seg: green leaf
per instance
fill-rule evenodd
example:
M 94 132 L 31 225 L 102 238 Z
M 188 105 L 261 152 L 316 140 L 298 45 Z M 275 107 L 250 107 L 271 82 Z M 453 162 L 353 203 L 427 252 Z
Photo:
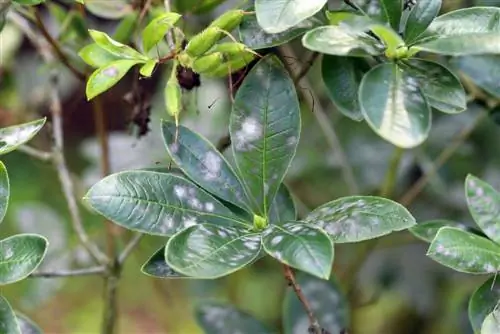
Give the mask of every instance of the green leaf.
M 142 37 L 143 47 L 144 52 L 148 52 L 158 43 L 162 40 L 167 33 L 176 23 L 180 19 L 181 15 L 177 13 L 171 12 L 167 12 L 153 19 L 145 28 L 142 33 Z
M 0 156 L 10 152 L 14 150 L 19 146 L 24 144 L 30 140 L 38 133 L 45 123 L 46 118 L 42 118 L 31 122 L 25 123 L 4 128 L 0 128 Z
M 147 77 L 151 77 L 152 74 L 157 65 L 157 61 L 156 59 L 152 59 L 148 61 L 142 66 L 141 65 L 140 71 L 139 71 L 141 75 Z
M 140 13 L 135 11 L 126 15 L 121 19 L 119 24 L 114 30 L 112 37 L 115 41 L 122 43 L 128 43 L 134 38 L 135 34 L 135 29 L 137 28 L 138 20 Z
M 287 265 L 323 279 L 328 279 L 331 273 L 334 254 L 333 244 L 328 235 L 318 228 L 299 222 L 288 222 L 277 225 L 270 225 L 263 235 L 262 242 L 264 249 L 270 256 Z
M 482 236 L 486 236 L 479 230 L 474 228 L 454 221 L 446 220 L 432 220 L 430 221 L 422 222 L 408 229 L 415 237 L 426 242 L 431 243 L 437 234 L 440 229 L 444 227 L 452 227 L 464 230 L 477 235 Z
M 438 231 L 428 250 L 427 255 L 441 264 L 460 272 L 476 274 L 492 274 L 497 272 L 500 268 L 500 246 L 490 240 L 456 228 L 450 227 L 444 227 Z
M 37 5 L 42 3 L 46 1 L 44 0 L 13 0 L 14 3 L 17 3 L 21 5 Z
M 260 237 L 259 233 L 237 229 L 233 227 L 227 227 L 208 224 L 195 225 L 181 231 L 175 235 L 168 241 L 165 251 L 165 257 L 167 264 L 179 273 L 196 278 L 212 279 L 225 276 L 238 270 L 253 262 L 258 257 L 261 248 Z
M 452 114 L 459 113 L 465 110 L 467 106 L 466 95 L 465 91 L 458 77 L 453 74 L 449 69 L 439 63 L 427 60 L 413 58 L 404 62 L 401 66 L 407 74 L 417 80 L 422 93 L 425 95 L 430 106 L 440 111 Z
M 89 32 L 90 35 L 94 41 L 96 43 L 102 48 L 108 52 L 122 59 L 134 60 L 144 62 L 149 59 L 134 49 L 126 45 L 121 43 L 114 40 L 109 36 L 105 33 L 100 31 L 90 29 Z
M 197 322 L 203 330 L 205 334 L 231 334 L 240 333 L 269 334 L 274 334 L 275 332 L 268 329 L 261 323 L 250 315 L 243 312 L 229 305 L 225 305 L 220 303 L 209 302 L 205 302 L 202 304 L 197 306 L 195 313 Z
M 0 160 L 0 223 L 2 222 L 6 214 L 6 213 L 8 206 L 10 190 L 9 179 L 8 175 L 7 170 L 4 164 Z
M 282 32 L 273 34 L 268 33 L 261 28 L 257 21 L 256 15 L 245 15 L 239 27 L 239 35 L 241 42 L 251 49 L 256 50 L 268 48 L 284 44 L 302 35 L 309 30 L 321 25 L 323 22 L 318 16 L 318 15 L 307 18 L 296 25 Z
M 157 278 L 168 279 L 172 279 L 191 278 L 177 272 L 167 265 L 165 258 L 165 247 L 162 247 L 152 255 L 141 268 L 141 272 L 145 274 Z
M 117 224 L 128 229 L 155 235 L 170 236 L 183 229 L 199 223 L 211 223 L 217 225 L 236 225 L 249 226 L 209 194 L 185 179 L 175 175 L 150 171 L 127 171 L 110 175 L 97 183 L 91 188 L 85 197 L 85 199 L 95 211 Z
M 418 39 L 431 23 L 438 14 L 440 10 L 442 2 L 441 0 L 418 0 L 412 9 L 407 19 L 404 30 L 404 37 L 405 41 L 409 44 L 413 42 Z
M 4 285 L 16 282 L 25 278 L 31 274 L 40 264 L 45 256 L 48 247 L 48 243 L 47 239 L 39 235 L 33 234 L 20 234 L 6 238 L 0 241 L 0 285 Z
M 485 319 L 482 325 L 481 330 L 481 334 L 496 334 L 500 332 L 500 312 L 496 310 L 495 310 L 489 314 Z
M 243 185 L 231 166 L 217 149 L 208 141 L 200 135 L 181 125 L 177 128 L 174 123 L 166 121 L 162 121 L 162 132 L 164 141 L 169 154 L 178 167 L 182 169 L 187 176 L 201 187 L 219 198 L 251 212 L 249 205 L 249 201 Z M 178 130 L 177 139 L 176 141 L 176 134 Z
M 324 204 L 316 209 L 306 216 L 305 223 L 311 223 L 323 229 L 331 236 L 334 243 L 340 243 L 357 242 L 371 239 L 386 235 L 394 231 L 398 231 L 406 229 L 416 224 L 414 217 L 400 204 L 385 198 L 369 196 L 352 196 L 338 199 Z
M 312 16 L 321 10 L 327 2 L 327 0 L 310 0 L 306 1 L 300 0 L 256 0 L 255 5 L 256 15 L 258 22 L 262 29 L 268 33 L 280 33 L 285 31 L 288 29 L 297 25 L 304 20 Z
M 387 22 L 389 22 L 392 28 L 399 31 L 399 27 L 401 16 L 403 9 L 402 0 L 380 0 L 380 1 L 384 16 Z
M 238 172 L 246 187 L 247 192 L 253 201 L 253 209 L 262 216 L 266 216 L 286 172 L 295 154 L 300 135 L 300 108 L 294 84 L 288 73 L 278 59 L 274 56 L 264 58 L 257 63 L 246 77 L 236 95 L 229 126 L 232 143 L 232 148 Z
M 132 67 L 137 64 L 142 62 L 138 60 L 129 60 L 125 59 L 123 60 L 118 60 L 110 63 L 98 69 L 92 73 L 87 82 L 86 88 L 86 92 L 87 100 L 90 100 L 108 90 L 119 82 Z
M 469 319 L 474 332 L 479 332 L 485 318 L 495 309 L 500 299 L 500 283 L 496 277 L 491 277 L 480 286 L 472 295 L 469 301 L 468 310 Z
M 490 94 L 500 99 L 500 80 L 497 79 L 500 75 L 500 56 L 496 55 L 482 55 L 480 56 L 472 56 L 456 57 L 451 60 L 451 64 L 456 68 L 465 74 L 478 86 Z
M 95 0 L 85 0 L 85 6 L 88 11 L 97 16 L 102 18 L 109 19 L 119 19 L 127 15 L 133 10 L 131 5 L 129 4 L 127 0 L 115 0 L 111 1 Z
M 500 244 L 500 194 L 491 186 L 485 182 L 474 176 L 469 174 L 466 179 L 465 184 L 466 197 L 469 210 L 476 223 L 490 239 Z
M 278 191 L 269 211 L 269 215 L 268 219 L 270 224 L 277 224 L 281 222 L 292 221 L 296 220 L 297 216 L 296 210 L 293 199 L 287 187 L 282 183 L 278 190 Z
M 0 295 L 0 325 L 1 333 L 10 334 L 22 334 L 14 312 L 8 302 L 4 297 Z
M 96 43 L 93 43 L 86 46 L 80 50 L 78 54 L 83 60 L 87 64 L 95 68 L 102 67 L 121 58 L 109 52 L 102 48 Z
M 358 96 L 359 86 L 363 76 L 369 69 L 368 64 L 362 59 L 351 57 L 345 57 L 324 55 L 322 61 L 322 75 L 323 81 L 327 89 L 328 94 L 333 103 L 342 114 L 356 121 L 360 121 L 364 118 L 360 109 Z
M 320 326 L 330 333 L 340 333 L 349 327 L 349 307 L 348 302 L 339 285 L 333 278 L 328 281 L 322 280 L 306 274 L 298 272 L 296 276 L 296 280 L 309 303 L 314 314 L 317 318 Z M 309 323 L 308 316 L 304 307 L 292 288 L 288 288 L 283 305 L 283 324 L 284 334 L 303 334 L 308 333 Z
M 374 24 L 370 26 L 370 30 L 384 43 L 386 47 L 385 54 L 390 59 L 396 58 L 396 59 L 405 57 L 407 50 L 405 43 L 401 36 L 395 31 L 389 27 L 381 24 Z
M 490 7 L 474 7 L 453 11 L 440 16 L 431 23 L 423 37 L 415 47 L 415 50 L 432 52 L 440 54 L 457 56 L 464 55 L 487 54 L 495 54 L 500 53 L 500 8 Z
M 332 55 L 345 56 L 354 56 L 363 57 L 371 55 L 381 55 L 384 51 L 384 45 L 371 36 L 366 33 L 356 29 L 350 29 L 349 26 L 339 26 L 325 26 L 316 28 L 309 31 L 302 37 L 302 45 L 310 50 Z
M 359 91 L 359 101 L 364 117 L 371 128 L 383 138 L 395 145 L 402 148 L 411 148 L 419 145 L 427 138 L 431 124 L 431 110 L 420 88 L 417 80 L 403 72 L 396 64 L 386 63 L 372 68 L 362 79 Z
M 43 334 L 42 330 L 30 319 L 24 315 L 19 313 L 20 312 L 16 312 L 17 321 L 19 325 L 20 331 L 21 334 Z

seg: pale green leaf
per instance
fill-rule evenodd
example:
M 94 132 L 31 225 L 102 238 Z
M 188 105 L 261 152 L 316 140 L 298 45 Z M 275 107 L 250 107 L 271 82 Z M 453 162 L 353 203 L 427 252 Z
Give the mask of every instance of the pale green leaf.
M 230 119 L 229 125 L 233 151 L 238 173 L 245 184 L 249 196 L 253 202 L 252 208 L 262 216 L 266 215 L 270 207 L 287 170 L 295 154 L 300 135 L 300 108 L 294 84 L 288 73 L 278 59 L 274 56 L 269 56 L 259 61 L 248 74 L 237 92 Z
M 142 33 L 142 38 L 143 48 L 144 52 L 148 52 L 158 43 L 162 40 L 167 33 L 176 23 L 180 19 L 181 15 L 177 13 L 173 12 L 167 12 L 153 19 L 145 28 Z
M 24 144 L 30 140 L 38 133 L 45 123 L 46 118 L 42 118 L 35 121 L 30 122 L 12 126 L 4 128 L 0 128 L 0 155 L 8 153 L 14 150 L 19 146 Z
M 85 63 L 95 68 L 102 67 L 121 58 L 109 52 L 102 48 L 96 43 L 93 43 L 86 46 L 79 51 L 78 55 L 83 59 Z
M 150 60 L 149 60 L 143 65 L 142 65 L 139 71 L 142 76 L 147 77 L 151 77 L 152 74 L 157 64 L 157 60 L 153 59 Z
M 323 231 L 316 227 L 299 222 L 288 222 L 269 226 L 267 230 L 263 232 L 262 242 L 264 249 L 270 256 L 287 265 L 323 279 L 328 279 L 331 273 L 334 254 L 333 244 L 329 237 Z
M 0 160 L 0 223 L 2 222 L 6 214 L 8 206 L 10 191 L 9 179 L 8 175 L 7 170 L 4 164 Z
M 438 232 L 435 238 L 432 242 L 428 250 L 427 255 L 436 261 L 459 272 L 478 274 L 492 274 L 500 271 L 500 246 L 486 238 L 452 227 L 443 227 Z
M 384 63 L 373 68 L 363 77 L 359 91 L 359 101 L 364 117 L 371 128 L 384 139 L 401 148 L 411 148 L 419 145 L 427 138 L 431 124 L 431 110 L 426 99 L 422 93 L 417 80 L 403 72 L 396 64 Z
M 497 306 L 500 299 L 500 283 L 497 277 L 491 277 L 480 286 L 472 295 L 469 300 L 468 309 L 469 320 L 474 331 L 479 332 L 484 320 L 495 308 Z
M 87 100 L 90 100 L 108 90 L 119 82 L 132 67 L 137 64 L 143 62 L 139 60 L 129 60 L 125 59 L 123 60 L 118 60 L 110 63 L 94 71 L 87 81 L 86 92 Z
M 255 7 L 256 15 L 259 25 L 268 33 L 280 33 L 285 31 L 288 29 L 297 25 L 304 20 L 312 16 L 321 10 L 326 4 L 328 0 L 310 0 L 306 1 L 300 0 L 255 0 Z
M 334 243 L 339 243 L 356 242 L 376 238 L 390 233 L 394 231 L 400 231 L 408 228 L 416 224 L 414 217 L 400 204 L 385 198 L 369 196 L 352 196 L 342 198 L 326 203 L 314 210 L 305 217 L 305 222 L 313 224 L 325 230 L 331 237 Z
M 496 334 L 500 333 L 500 312 L 496 310 L 492 312 L 485 318 L 481 327 L 481 334 Z
M 432 220 L 423 222 L 416 225 L 408 229 L 414 236 L 426 242 L 431 243 L 437 234 L 440 229 L 444 227 L 452 227 L 464 230 L 481 236 L 485 236 L 481 231 L 473 227 L 467 226 L 463 224 L 454 221 L 441 219 L 442 220 Z
M 196 278 L 212 279 L 225 276 L 238 270 L 253 262 L 258 256 L 260 252 L 261 246 L 260 234 L 247 230 L 208 224 L 195 225 L 181 231 L 169 239 L 165 251 L 165 258 L 168 265 L 174 270 L 182 274 Z
M 11 0 L 15 3 L 17 3 L 21 5 L 37 5 L 42 3 L 46 1 L 44 0 Z
M 0 333 L 11 334 L 22 334 L 14 312 L 8 302 L 4 297 L 0 295 Z
M 138 60 L 144 62 L 148 60 L 148 58 L 129 46 L 121 43 L 114 40 L 109 36 L 105 33 L 100 31 L 90 29 L 89 32 L 90 35 L 94 41 L 96 43 L 102 48 L 108 52 L 122 59 L 134 60 Z

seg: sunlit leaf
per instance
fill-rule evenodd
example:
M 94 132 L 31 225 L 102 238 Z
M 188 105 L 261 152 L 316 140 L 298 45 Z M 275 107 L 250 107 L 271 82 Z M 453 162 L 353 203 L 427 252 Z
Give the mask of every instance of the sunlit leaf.
M 176 271 L 182 274 L 196 278 L 200 278 L 211 279 L 225 276 L 238 270 L 251 263 L 256 259 L 260 252 L 261 246 L 259 233 L 228 227 L 206 224 L 202 224 L 189 227 L 170 238 L 165 249 L 165 258 L 168 265 Z
M 42 330 L 30 319 L 24 315 L 19 313 L 20 312 L 16 312 L 17 321 L 19 325 L 20 331 L 21 334 L 43 334 Z
M 428 250 L 427 255 L 438 262 L 457 271 L 462 272 L 476 274 L 493 274 L 500 270 L 500 246 L 486 238 L 452 227 L 444 227 L 438 231 Z
M 164 121 L 162 123 L 162 132 L 164 141 L 169 154 L 174 162 L 195 182 L 203 188 L 219 198 L 251 212 L 250 203 L 242 183 L 231 166 L 217 149 L 208 141 L 200 135 L 183 126 L 176 127 L 175 123 Z
M 79 51 L 79 56 L 83 59 L 85 63 L 95 68 L 99 68 L 122 58 L 110 53 L 95 43 L 93 43 L 86 46 Z
M 5 285 L 24 279 L 30 274 L 39 266 L 46 254 L 48 243 L 47 239 L 39 235 L 31 234 L 20 234 L 6 238 L 0 241 L 0 285 Z
M 132 11 L 132 7 L 127 0 L 115 0 L 111 1 L 95 0 L 85 0 L 85 5 L 86 9 L 93 14 L 99 17 L 107 19 L 119 19 L 123 17 Z
M 309 30 L 322 24 L 322 20 L 316 15 L 302 21 L 296 25 L 280 33 L 268 33 L 258 24 L 256 16 L 254 15 L 246 15 L 239 27 L 239 34 L 241 42 L 253 50 L 263 49 L 284 44 L 302 35 Z
M 243 312 L 238 310 L 230 305 L 226 305 L 212 302 L 204 302 L 196 308 L 196 318 L 198 323 L 202 328 L 205 334 L 228 334 L 243 333 L 266 334 L 274 334 L 275 332 L 268 329 L 256 319 L 249 315 Z
M 47 0 L 11 0 L 15 3 L 17 3 L 21 5 L 37 5 L 42 3 L 46 1 Z
M 364 119 L 360 109 L 358 96 L 359 86 L 363 76 L 369 68 L 368 64 L 362 59 L 351 57 L 345 57 L 324 55 L 322 61 L 322 77 L 327 89 L 327 92 L 334 104 L 342 114 L 354 120 L 359 121 Z
M 426 242 L 431 243 L 437 234 L 440 228 L 448 226 L 461 229 L 481 236 L 485 236 L 481 231 L 473 227 L 467 226 L 466 225 L 449 220 L 432 220 L 430 221 L 423 222 L 409 228 L 409 232 L 410 232 L 416 237 Z
M 0 295 L 0 332 L 7 334 L 21 334 L 20 328 L 16 317 L 14 312 L 8 302 L 4 297 Z
M 141 67 L 139 71 L 142 76 L 146 77 L 150 77 L 155 69 L 157 64 L 157 60 L 153 59 L 148 61 L 142 66 Z
M 321 10 L 327 2 L 327 0 L 310 0 L 306 1 L 300 0 L 255 0 L 255 7 L 256 15 L 259 25 L 268 33 L 280 33 L 290 28 L 295 26 L 304 20 L 312 16 Z
M 491 313 L 497 305 L 500 300 L 500 282 L 498 281 L 498 277 L 492 277 L 484 282 L 472 295 L 469 301 L 468 308 L 469 320 L 475 332 L 479 332 L 483 322 L 487 315 Z
M 300 134 L 300 110 L 297 95 L 294 84 L 284 67 L 275 56 L 264 58 L 257 63 L 246 77 L 236 95 L 229 126 L 232 143 L 232 148 L 238 173 L 244 183 L 253 203 L 252 208 L 263 217 L 267 213 L 271 205 L 286 172 L 295 154 Z
M 349 326 L 349 303 L 335 280 L 325 281 L 303 273 L 297 273 L 296 280 L 300 287 L 302 292 L 308 301 L 313 312 L 317 318 L 320 326 L 330 333 L 340 333 Z M 307 334 L 310 324 L 305 308 L 292 288 L 288 288 L 283 305 L 283 334 Z
M 153 19 L 145 28 L 142 33 L 143 47 L 144 52 L 148 52 L 152 48 L 161 40 L 162 40 L 170 28 L 172 28 L 176 22 L 180 19 L 181 15 L 177 13 L 171 12 L 167 12 Z
M 475 84 L 488 93 L 500 99 L 500 80 L 497 79 L 500 75 L 500 56 L 496 55 L 480 55 L 478 56 L 473 56 L 455 57 L 451 60 L 451 64 L 470 78 Z
M 333 244 L 328 235 L 318 228 L 299 222 L 289 222 L 281 224 L 270 225 L 263 235 L 262 242 L 265 251 L 271 256 L 279 261 L 292 267 L 323 279 L 328 279 L 331 273 L 334 254 Z
M 26 143 L 30 140 L 38 133 L 45 123 L 46 117 L 38 120 L 26 123 L 4 128 L 0 128 L 0 155 L 8 153 L 14 150 L 19 146 Z
M 87 81 L 86 90 L 86 94 L 88 101 L 108 90 L 121 80 L 130 69 L 135 65 L 142 62 L 138 60 L 117 60 L 106 65 L 94 71 Z
M 150 171 L 127 171 L 110 175 L 97 183 L 90 189 L 85 198 L 95 211 L 119 225 L 128 229 L 150 234 L 169 236 L 187 227 L 200 223 L 206 222 L 218 225 L 240 225 L 247 226 L 239 218 L 212 196 L 185 179 L 175 175 Z
M 129 46 L 121 43 L 114 40 L 104 32 L 99 31 L 90 29 L 89 32 L 90 35 L 94 41 L 96 43 L 102 48 L 108 52 L 122 59 L 134 60 L 138 60 L 144 62 L 148 60 L 148 58 Z
M 427 137 L 430 130 L 431 120 L 431 110 L 419 86 L 419 81 L 407 74 L 395 64 L 385 63 L 372 68 L 362 79 L 359 91 L 359 101 L 364 117 L 372 129 L 383 138 L 395 145 L 404 148 L 410 148 L 420 145 Z
M 277 224 L 281 222 L 293 221 L 296 220 L 297 215 L 296 210 L 293 199 L 289 191 L 286 186 L 282 183 L 275 197 L 268 214 L 269 224 Z
M 7 170 L 4 164 L 0 160 L 0 223 L 2 222 L 6 214 L 6 213 L 8 206 L 10 191 L 9 179 L 8 175 Z
M 407 74 L 418 81 L 420 89 L 425 96 L 430 106 L 440 111 L 447 113 L 458 113 L 463 111 L 467 108 L 466 93 L 460 81 L 457 76 L 444 66 L 436 62 L 420 59 L 413 58 L 401 64 L 402 67 Z
M 370 30 L 386 45 L 385 54 L 390 58 L 397 57 L 397 53 L 399 49 L 405 47 L 405 43 L 401 36 L 395 31 L 389 27 L 381 24 L 374 24 L 370 26 Z
M 469 174 L 466 179 L 465 184 L 467 202 L 469 210 L 474 220 L 489 238 L 498 243 L 500 243 L 500 194 L 491 186 L 485 182 L 474 176 Z
M 404 38 L 408 45 L 409 44 L 418 39 L 418 38 L 426 29 L 438 14 L 440 10 L 442 1 L 440 0 L 418 0 L 412 8 L 405 25 L 404 32 Z
M 156 278 L 171 279 L 190 278 L 177 272 L 167 265 L 165 258 L 165 247 L 162 247 L 152 255 L 144 264 L 141 269 L 142 273 Z
M 382 55 L 385 47 L 373 37 L 361 31 L 355 29 L 351 29 L 347 26 L 335 26 L 325 26 L 316 28 L 309 31 L 303 36 L 302 41 L 303 46 L 311 50 L 327 54 L 341 56 L 358 56 L 363 57 L 371 55 Z
M 334 243 L 339 243 L 356 242 L 376 238 L 390 233 L 394 231 L 398 231 L 406 229 L 416 224 L 414 217 L 400 204 L 385 198 L 368 196 L 353 196 L 338 199 L 324 204 L 313 211 L 305 217 L 305 222 L 313 224 L 323 229 L 331 236 Z

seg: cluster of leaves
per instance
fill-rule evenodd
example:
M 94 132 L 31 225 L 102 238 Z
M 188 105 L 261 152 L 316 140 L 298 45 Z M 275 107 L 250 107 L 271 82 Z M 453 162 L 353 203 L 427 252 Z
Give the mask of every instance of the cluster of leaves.
M 485 182 L 474 176 L 470 175 L 465 180 L 465 193 L 469 210 L 479 229 L 474 227 L 469 227 L 450 221 L 443 220 L 424 222 L 409 229 L 418 238 L 431 243 L 427 255 L 441 264 L 460 272 L 475 274 L 495 275 L 476 290 L 469 301 L 469 317 L 474 330 L 483 334 L 499 333 L 500 325 L 498 315 L 493 314 L 499 303 L 499 287 L 495 280 L 500 267 L 500 194 L 495 189 Z
M 48 240 L 42 236 L 34 234 L 19 234 L 0 240 L 0 286 L 17 282 L 29 276 L 40 264 L 45 256 L 48 246 Z M 15 150 L 18 146 L 23 144 L 30 140 L 44 125 L 46 119 L 41 119 L 36 121 L 15 126 L 0 129 L 0 156 Z M 28 319 L 23 315 L 14 312 L 5 298 L 0 295 L 0 330 L 2 333 L 19 334 L 27 332 L 34 333 L 40 333 L 40 330 Z M 5 165 L 0 160 L 0 224 L 6 215 L 10 191 L 9 179 Z
M 95 184 L 86 195 L 86 200 L 96 211 L 123 227 L 145 233 L 169 237 L 166 247 L 154 255 L 144 267 L 144 271 L 156 276 L 175 277 L 214 278 L 224 276 L 252 263 L 266 253 L 283 263 L 326 280 L 330 275 L 333 258 L 333 243 L 356 242 L 373 238 L 415 225 L 415 220 L 403 206 L 386 199 L 367 196 L 346 197 L 327 203 L 313 211 L 301 221 L 297 221 L 294 205 L 290 195 L 282 181 L 296 150 L 300 134 L 300 109 L 293 82 L 277 58 L 269 55 L 259 61 L 245 79 L 236 96 L 230 119 L 230 130 L 235 168 L 204 138 L 185 127 L 169 122 L 162 122 L 163 136 L 168 152 L 182 173 L 156 170 L 127 171 L 112 175 Z

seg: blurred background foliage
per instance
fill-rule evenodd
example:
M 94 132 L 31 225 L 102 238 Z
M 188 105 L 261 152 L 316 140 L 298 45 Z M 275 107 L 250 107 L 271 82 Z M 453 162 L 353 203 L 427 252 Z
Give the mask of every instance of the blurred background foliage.
M 469 295 L 486 278 L 459 274 L 437 264 L 425 256 L 427 246 L 404 231 L 383 238 L 365 260 L 366 243 L 336 246 L 334 275 L 349 297 L 353 333 L 472 333 L 466 314 Z M 274 328 L 281 328 L 281 312 L 286 286 L 280 267 L 270 257 L 226 278 L 213 281 L 191 280 L 159 280 L 140 274 L 140 267 L 164 242 L 159 238 L 145 237 L 126 264 L 120 287 L 120 333 L 201 333 L 193 318 L 193 307 L 202 301 L 216 300 L 233 304 Z M 343 177 L 342 166 L 347 161 L 353 168 L 359 194 L 377 194 L 394 148 L 363 124 L 347 119 L 333 107 L 320 80 L 320 67 L 317 61 L 308 76 L 311 87 L 304 87 L 304 94 L 314 93 L 314 108 L 323 108 L 329 119 L 329 125 L 336 133 L 345 156 L 325 138 L 309 105 L 302 105 L 303 129 L 299 149 L 286 180 L 292 191 L 301 215 L 323 203 L 353 193 Z M 437 156 L 465 129 L 478 122 L 472 133 L 408 208 L 419 221 L 445 218 L 468 224 L 473 222 L 465 206 L 464 181 L 468 172 L 481 177 L 500 190 L 500 142 L 499 113 L 491 113 L 489 118 L 480 118 L 484 105 L 472 101 L 467 111 L 458 115 L 435 114 L 430 138 L 418 148 L 405 152 L 398 176 L 394 198 L 398 200 L 433 164 Z M 34 232 L 44 234 L 50 242 L 49 254 L 41 269 L 46 270 L 86 266 L 90 263 L 71 230 L 66 206 L 55 171 L 50 165 L 16 151 L 4 159 L 11 176 L 12 196 L 6 220 L 0 232 L 3 237 L 18 232 Z M 9 286 L 2 291 L 15 306 L 35 320 L 46 333 L 98 333 L 102 303 L 102 278 L 84 277 L 63 279 L 31 279 Z M 155 73 L 154 78 L 138 82 L 151 103 L 150 132 L 140 138 L 131 123 L 135 112 L 123 98 L 135 83 L 136 74 L 130 74 L 116 87 L 102 96 L 110 137 L 110 157 L 113 172 L 128 169 L 168 165 L 168 158 L 159 133 L 159 120 L 165 117 L 161 84 L 167 73 Z M 0 126 L 6 126 L 48 115 L 48 77 L 51 70 L 14 25 L 8 23 L 0 35 Z M 100 178 L 100 150 L 95 135 L 92 108 L 85 100 L 83 83 L 76 80 L 67 69 L 57 64 L 60 82 L 59 89 L 63 100 L 66 153 L 81 198 L 89 187 Z M 44 17 L 52 35 L 57 37 L 75 63 L 79 63 L 76 53 L 87 42 L 86 27 L 105 31 L 126 42 L 130 34 L 134 38 L 135 2 L 124 0 L 89 0 L 84 22 L 78 19 L 78 13 L 68 12 L 74 0 L 49 1 Z M 225 135 L 230 107 L 227 95 L 227 82 L 202 78 L 202 86 L 186 95 L 182 122 L 215 142 Z M 185 14 L 185 31 L 196 32 L 226 9 L 239 5 L 239 1 L 201 0 L 175 0 L 174 9 Z M 93 238 L 104 244 L 103 219 L 83 209 L 86 227 Z M 442 12 L 474 5 L 500 6 L 500 0 L 444 0 Z M 499 81 L 494 71 L 469 65 L 468 76 L 481 75 L 492 82 Z M 38 148 L 49 149 L 51 132 L 47 128 L 31 143 Z M 300 57 L 303 50 L 296 40 L 290 44 Z M 500 71 L 500 58 L 489 65 Z M 496 94 L 486 87 L 479 94 Z M 330 1 L 331 8 L 338 6 L 338 1 Z M 124 242 L 131 235 L 122 231 Z

